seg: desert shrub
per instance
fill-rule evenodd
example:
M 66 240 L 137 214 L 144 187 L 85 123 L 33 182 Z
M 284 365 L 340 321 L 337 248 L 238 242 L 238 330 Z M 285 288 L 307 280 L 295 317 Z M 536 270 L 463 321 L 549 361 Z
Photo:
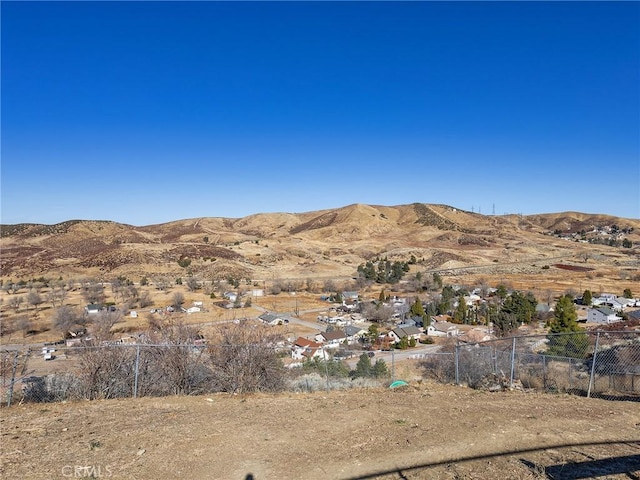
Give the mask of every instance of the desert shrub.
M 134 383 L 136 349 L 113 347 L 109 348 L 97 347 L 80 347 L 78 351 L 78 378 L 77 393 L 80 398 L 93 399 L 123 398 L 132 396 Z
M 285 369 L 282 362 L 273 346 L 279 339 L 263 326 L 250 325 L 245 321 L 236 324 L 226 324 L 219 327 L 214 333 L 212 343 L 208 350 L 210 357 L 210 365 L 212 369 L 212 386 L 214 390 L 233 393 L 242 393 L 262 391 L 268 391 L 272 392 L 284 390 L 285 386 Z

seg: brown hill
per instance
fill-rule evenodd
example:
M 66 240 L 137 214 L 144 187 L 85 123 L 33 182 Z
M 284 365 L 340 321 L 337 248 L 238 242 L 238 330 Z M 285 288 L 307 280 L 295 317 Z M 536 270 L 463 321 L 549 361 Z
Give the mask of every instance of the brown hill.
M 413 256 L 417 261 L 415 270 L 443 270 L 449 274 L 474 271 L 494 276 L 497 267 L 505 265 L 540 268 L 545 263 L 572 262 L 598 264 L 629 270 L 638 267 L 638 246 L 640 242 L 640 220 L 571 212 L 524 216 L 518 215 L 490 216 L 464 211 L 444 205 L 416 204 L 389 206 L 355 204 L 339 208 L 311 212 L 257 214 L 238 219 L 222 218 L 185 219 L 157 225 L 135 226 L 108 221 L 89 221 L 75 220 L 53 225 L 20 224 L 0 226 L 1 278 L 84 275 L 105 278 L 123 276 L 136 280 L 145 275 L 158 274 L 181 276 L 191 274 L 213 279 L 230 277 L 254 279 L 329 277 L 353 278 L 358 265 L 375 258 L 407 261 Z M 617 246 L 581 243 L 579 238 L 561 238 L 557 235 L 599 229 L 616 240 Z M 631 241 L 634 248 L 620 248 L 622 239 Z

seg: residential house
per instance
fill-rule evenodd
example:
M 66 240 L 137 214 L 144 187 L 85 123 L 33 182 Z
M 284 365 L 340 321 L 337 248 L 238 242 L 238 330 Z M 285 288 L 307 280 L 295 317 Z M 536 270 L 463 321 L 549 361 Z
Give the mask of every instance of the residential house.
M 272 326 L 284 324 L 290 322 L 282 316 L 277 314 L 265 312 L 258 317 L 262 322 Z
M 303 337 L 299 337 L 294 343 L 292 347 L 291 353 L 292 359 L 297 360 L 311 359 L 315 357 L 323 358 L 325 354 L 321 344 L 307 339 Z
M 237 299 L 237 293 L 233 292 L 225 292 L 222 296 L 226 299 L 231 303 L 235 303 Z
M 394 344 L 400 341 L 404 338 L 407 338 L 407 340 L 415 339 L 417 342 L 420 338 L 422 333 L 421 329 L 413 325 L 406 325 L 402 326 L 398 326 L 390 331 L 388 334 Z
M 478 294 L 474 293 L 470 293 L 470 294 L 463 297 L 467 306 L 478 305 L 482 302 L 482 298 Z
M 321 332 L 315 336 L 315 340 L 323 345 L 326 349 L 335 349 L 340 347 L 340 345 L 347 341 L 347 336 L 344 331 L 336 329 L 331 331 Z
M 454 318 L 449 315 L 444 314 L 442 315 L 431 316 L 430 319 L 431 323 L 438 322 L 451 322 Z
M 350 300 L 356 302 L 358 301 L 359 296 L 357 291 L 343 291 L 341 295 L 343 300 L 343 301 Z
M 425 333 L 429 336 L 444 337 L 457 337 L 460 333 L 459 326 L 455 324 L 445 321 L 433 321 L 427 328 Z
M 614 294 L 608 293 L 604 293 L 595 298 L 592 299 L 592 306 L 597 307 L 601 306 L 608 307 L 614 310 L 619 311 L 626 307 L 635 303 L 635 299 L 630 299 L 623 297 L 619 297 Z
M 622 318 L 617 316 L 615 312 L 611 309 L 607 307 L 599 307 L 597 308 L 592 308 L 588 309 L 587 316 L 587 322 L 593 323 L 604 324 L 609 324 L 617 322 L 623 320 Z
M 424 326 L 424 321 L 423 317 L 419 315 L 416 315 L 409 318 L 405 319 L 403 324 L 397 326 L 401 327 L 405 325 L 408 326 L 415 326 L 421 328 Z
M 344 328 L 344 332 L 346 336 L 347 344 L 352 345 L 359 342 L 361 338 L 369 332 L 367 330 L 357 326 L 349 325 Z
M 98 314 L 101 310 L 102 305 L 94 304 L 89 304 L 85 306 L 85 313 L 89 315 Z

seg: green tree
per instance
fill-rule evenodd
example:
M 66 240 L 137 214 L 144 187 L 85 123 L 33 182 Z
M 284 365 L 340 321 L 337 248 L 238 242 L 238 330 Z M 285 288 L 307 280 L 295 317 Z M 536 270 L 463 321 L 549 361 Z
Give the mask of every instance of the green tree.
M 333 377 L 348 377 L 350 372 L 348 366 L 343 362 L 336 359 L 329 359 L 326 361 L 315 356 L 312 360 L 306 359 L 303 363 L 302 369 L 306 373 L 315 372 L 324 376 L 326 374 Z
M 368 331 L 366 335 L 370 343 L 374 344 L 376 341 L 378 337 L 379 333 L 378 325 L 376 323 L 372 323 L 368 328 Z
M 415 302 L 411 305 L 410 310 L 410 314 L 413 316 L 419 316 L 423 319 L 423 323 L 425 321 L 427 316 L 423 307 L 422 303 L 419 298 L 416 298 Z
M 435 289 L 438 290 L 442 289 L 443 285 L 442 277 L 436 272 L 434 272 L 433 275 L 433 281 Z
M 549 329 L 547 354 L 553 355 L 580 358 L 584 358 L 589 346 L 587 335 L 577 322 L 577 313 L 571 297 L 567 295 L 560 297 L 556 305 L 554 313 L 554 317 L 549 323 Z
M 632 241 L 626 238 L 622 240 L 622 247 L 627 248 L 631 248 L 633 245 Z
M 630 288 L 626 288 L 623 293 L 623 297 L 626 298 L 630 299 L 633 298 L 633 295 Z
M 520 322 L 518 320 L 515 314 L 504 312 L 506 311 L 499 311 L 493 319 L 494 330 L 497 336 L 502 337 L 509 335 L 510 333 L 518 328 Z
M 458 304 L 454 312 L 453 318 L 456 323 L 464 323 L 467 317 L 467 305 L 465 300 L 463 296 L 458 297 Z
M 389 370 L 386 363 L 384 359 L 378 359 L 373 366 L 372 371 L 372 376 L 376 378 L 381 378 L 389 376 Z
M 364 377 L 368 377 L 371 375 L 372 369 L 371 359 L 367 353 L 360 354 L 359 360 L 354 371 L 351 373 L 354 378 Z
M 584 291 L 582 298 L 582 304 L 587 306 L 591 306 L 592 302 L 592 292 L 588 289 Z
M 496 294 L 501 300 L 505 300 L 508 294 L 508 291 L 505 285 L 503 284 L 501 284 L 497 287 Z
M 524 323 L 530 323 L 535 316 L 537 301 L 531 291 L 524 295 L 518 291 L 514 291 L 512 294 L 505 298 L 500 312 L 502 312 L 514 315 L 517 320 Z

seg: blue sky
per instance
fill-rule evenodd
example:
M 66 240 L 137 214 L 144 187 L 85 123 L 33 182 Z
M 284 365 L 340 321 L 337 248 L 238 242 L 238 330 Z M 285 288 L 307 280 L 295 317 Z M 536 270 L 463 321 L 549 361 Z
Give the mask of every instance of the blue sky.
M 141 225 L 198 217 L 239 217 L 262 212 L 305 212 L 354 204 L 397 205 L 416 202 L 442 203 L 487 214 L 577 211 L 640 218 L 640 2 L 1 2 L 2 97 L 1 223 L 55 223 L 71 219 L 99 219 Z

